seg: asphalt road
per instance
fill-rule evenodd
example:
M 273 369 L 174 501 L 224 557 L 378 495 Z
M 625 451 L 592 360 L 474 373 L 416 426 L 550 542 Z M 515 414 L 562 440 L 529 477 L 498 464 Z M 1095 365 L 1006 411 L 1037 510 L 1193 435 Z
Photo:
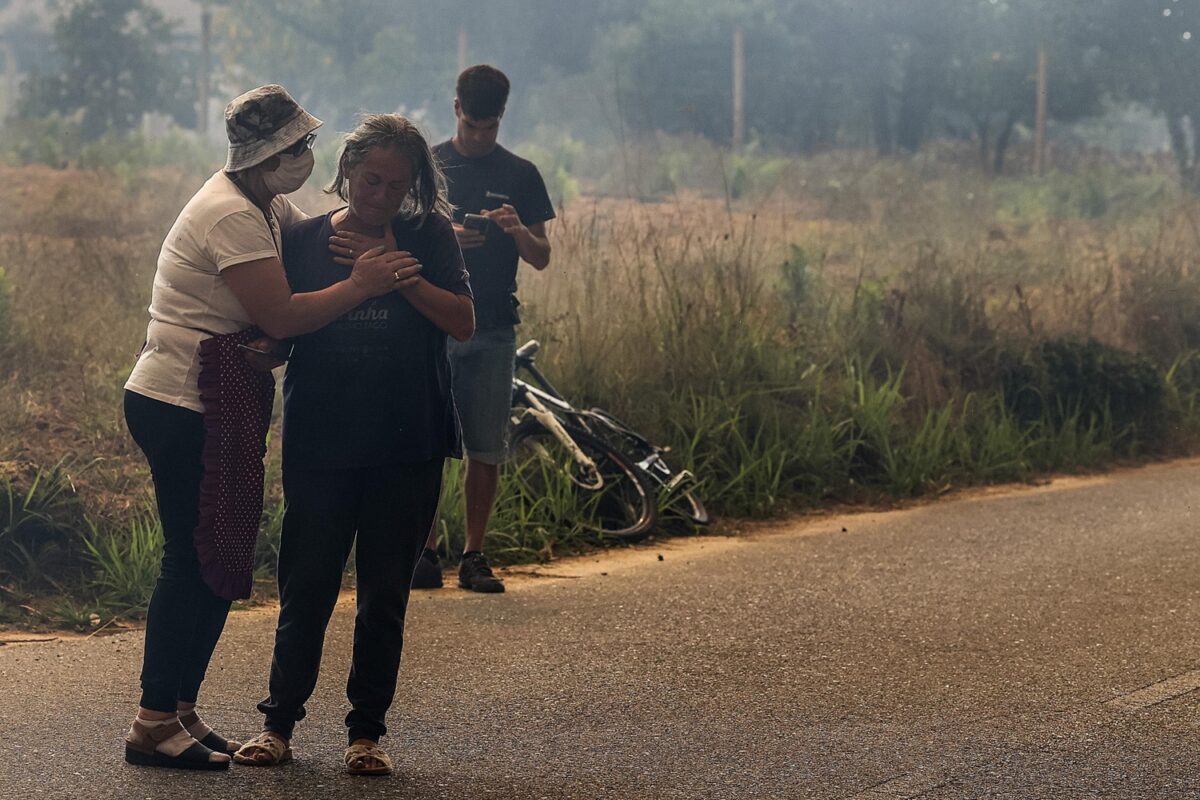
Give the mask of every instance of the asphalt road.
M 297 762 L 278 769 L 233 768 L 229 773 L 190 775 L 129 767 L 121 761 L 121 738 L 135 704 L 141 635 L 0 646 L 0 797 L 5 798 L 608 798 L 1200 798 L 1200 541 L 1191 507 L 1200 499 L 1200 461 L 951 500 L 897 512 L 830 517 L 771 526 L 741 538 L 684 540 L 544 567 L 542 576 L 514 575 L 504 596 L 475 596 L 451 589 L 415 594 L 391 735 L 384 740 L 399 768 L 390 779 L 352 778 L 341 773 L 343 698 L 353 601 L 341 604 L 331 626 L 321 683 L 295 741 Z M 274 622 L 270 609 L 235 613 L 218 650 L 201 706 L 224 733 L 246 735 L 258 729 L 254 703 L 263 694 Z

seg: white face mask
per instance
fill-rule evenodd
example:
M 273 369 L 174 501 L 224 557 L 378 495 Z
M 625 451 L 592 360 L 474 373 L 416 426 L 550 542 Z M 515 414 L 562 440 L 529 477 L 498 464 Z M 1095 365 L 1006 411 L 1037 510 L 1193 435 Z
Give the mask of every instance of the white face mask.
M 274 194 L 278 195 L 289 194 L 299 189 L 312 173 L 316 161 L 312 150 L 307 150 L 298 156 L 283 154 L 278 154 L 279 164 L 274 171 L 262 173 L 265 187 Z

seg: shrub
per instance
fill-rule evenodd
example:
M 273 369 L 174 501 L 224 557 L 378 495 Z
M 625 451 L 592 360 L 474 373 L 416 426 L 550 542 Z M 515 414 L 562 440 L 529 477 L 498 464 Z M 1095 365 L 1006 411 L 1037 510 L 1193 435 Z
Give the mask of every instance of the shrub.
M 1001 219 L 1037 221 L 1072 219 L 1098 219 L 1111 216 L 1121 216 L 1154 210 L 1170 197 L 1170 182 L 1162 175 L 1130 175 L 1113 168 L 1092 168 L 1075 173 L 1053 172 L 1041 178 L 1029 176 L 996 180 L 990 194 Z
M 731 155 L 726 166 L 726 183 L 729 196 L 733 199 L 739 199 L 754 195 L 765 195 L 777 187 L 792 162 L 789 158 L 769 156 L 751 151 Z
M 568 134 L 555 134 L 539 129 L 533 141 L 528 142 L 517 148 L 521 155 L 536 165 L 545 182 L 547 190 L 555 207 L 561 209 L 576 199 L 580 192 L 579 182 L 576 176 L 577 162 L 584 149 L 584 145 Z
M 1125 452 L 1133 452 L 1137 445 L 1153 449 L 1161 448 L 1165 442 L 1166 430 L 1165 400 L 1166 388 L 1163 376 L 1148 358 L 1111 347 L 1092 340 L 1085 341 L 1057 338 L 1043 341 L 1023 355 L 1010 357 L 1001 370 L 1006 404 L 1024 424 L 1044 423 L 1056 431 L 1073 426 L 1086 430 L 1109 424 Z
M 77 121 L 56 115 L 42 118 L 15 119 L 5 125 L 0 147 L 0 160 L 15 165 L 41 164 L 57 168 L 73 165 L 86 169 L 106 169 L 128 179 L 150 169 L 168 167 L 196 174 L 215 170 L 223 159 L 223 147 L 181 129 L 172 129 L 164 135 L 149 137 L 137 132 L 126 134 L 109 133 L 86 144 L 81 137 Z
M 78 155 L 78 165 L 85 169 L 109 169 L 126 178 L 137 175 L 150 168 L 172 167 L 188 173 L 203 174 L 213 171 L 223 162 L 224 148 L 190 133 L 174 129 L 165 135 L 150 137 L 137 133 L 121 136 L 110 133 L 82 147 Z
M 53 115 L 41 118 L 14 118 L 5 123 L 0 141 L 0 160 L 15 165 L 42 164 L 58 168 L 64 167 L 77 157 L 81 146 L 81 137 L 78 123 L 58 115 Z

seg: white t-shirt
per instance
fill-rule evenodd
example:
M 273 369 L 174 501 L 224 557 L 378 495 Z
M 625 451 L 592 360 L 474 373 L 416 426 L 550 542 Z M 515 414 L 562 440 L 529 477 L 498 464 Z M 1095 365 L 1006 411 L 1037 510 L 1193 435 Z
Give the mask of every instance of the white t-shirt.
M 141 395 L 200 412 L 204 410 L 197 387 L 200 342 L 214 334 L 233 333 L 251 326 L 251 320 L 222 277 L 221 271 L 237 264 L 282 255 L 281 229 L 307 217 L 282 195 L 271 201 L 271 220 L 240 191 L 227 174 L 218 170 L 186 204 L 165 239 L 159 255 L 149 310 L 151 317 L 144 346 L 125 388 Z

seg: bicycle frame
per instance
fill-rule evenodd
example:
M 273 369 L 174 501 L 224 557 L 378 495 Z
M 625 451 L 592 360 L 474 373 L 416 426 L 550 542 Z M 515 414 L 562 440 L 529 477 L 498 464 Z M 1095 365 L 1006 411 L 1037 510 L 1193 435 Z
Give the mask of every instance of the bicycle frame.
M 563 400 L 523 381 L 513 378 L 514 399 L 524 404 L 526 409 L 521 416 L 532 416 L 556 438 L 565 447 L 574 459 L 584 469 L 584 479 L 580 480 L 577 476 L 570 476 L 583 487 L 592 490 L 598 490 L 604 487 L 604 478 L 597 465 L 578 445 L 566 430 L 555 414 L 546 406 L 549 404 L 564 413 L 574 413 L 575 409 Z
M 685 486 L 696 478 L 689 470 L 675 471 L 665 458 L 669 449 L 658 446 L 601 408 L 576 409 L 553 385 L 537 367 L 534 359 L 541 346 L 536 340 L 531 340 L 517 349 L 513 370 L 528 372 L 533 384 L 513 376 L 513 393 L 514 421 L 518 423 L 529 416 L 535 419 L 559 441 L 582 468 L 587 480 L 599 488 L 604 483 L 596 465 L 573 439 L 567 425 L 577 428 L 592 437 L 604 440 L 624 454 L 638 471 L 661 489 L 660 500 L 668 502 L 681 490 L 688 507 L 688 515 L 699 524 L 704 524 L 709 520 L 702 504 Z M 571 479 L 588 488 L 593 488 L 572 474 Z
M 556 417 L 554 411 L 575 419 L 584 430 L 594 433 L 588 422 L 599 424 L 633 444 L 642 454 L 635 464 L 669 491 L 693 477 L 688 469 L 673 473 L 663 457 L 667 450 L 652 443 L 610 415 L 597 409 L 581 410 L 571 406 L 537 367 L 532 356 L 539 347 L 535 342 L 531 353 L 518 353 L 514 367 L 526 371 L 538 385 L 533 385 L 514 377 L 514 400 L 525 405 L 528 413 L 536 418 L 560 440 L 577 457 L 590 461 L 585 454 L 576 452 L 578 447 Z
M 530 355 L 526 355 L 518 351 L 515 365 L 516 369 L 528 372 L 537 385 L 513 377 L 514 405 L 521 402 L 544 424 L 539 413 L 556 411 L 574 420 L 585 430 L 591 433 L 587 420 L 598 421 L 615 430 L 621 431 L 619 427 L 593 411 L 578 409 L 571 405 L 538 368 Z M 534 347 L 533 352 L 536 352 L 537 344 L 533 341 Z

